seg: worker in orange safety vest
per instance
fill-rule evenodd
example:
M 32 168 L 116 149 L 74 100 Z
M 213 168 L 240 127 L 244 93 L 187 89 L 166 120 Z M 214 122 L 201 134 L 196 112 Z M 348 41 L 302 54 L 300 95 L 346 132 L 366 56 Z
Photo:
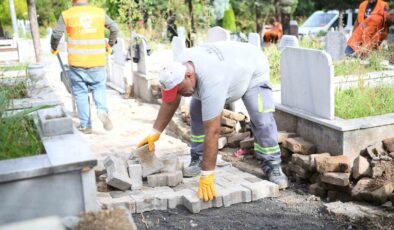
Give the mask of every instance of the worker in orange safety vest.
M 272 17 L 270 20 L 270 26 L 268 31 L 264 32 L 264 42 L 267 43 L 277 43 L 278 40 L 281 39 L 281 38 L 283 34 L 282 29 L 282 25 L 279 21 L 278 23 L 275 17 Z
M 354 30 L 350 38 L 347 43 L 348 45 L 345 51 L 346 55 L 350 56 L 351 55 L 356 54 L 359 56 L 363 56 L 369 53 L 373 49 L 378 47 L 387 37 L 388 31 L 387 20 L 389 8 L 388 4 L 382 0 L 365 0 L 360 4 L 359 9 L 358 17 L 355 25 Z
M 58 45 L 65 31 L 67 32 L 67 41 L 68 63 L 70 67 L 68 76 L 70 77 L 72 90 L 75 97 L 80 124 L 78 128 L 82 133 L 88 134 L 92 133 L 92 128 L 88 96 L 89 89 L 92 91 L 94 101 L 97 109 L 98 117 L 101 121 L 105 130 L 112 130 L 112 123 L 109 117 L 106 102 L 106 94 L 105 96 L 107 75 L 106 66 L 106 61 L 107 55 L 111 53 L 111 48 L 116 42 L 118 31 L 118 26 L 106 14 L 104 10 L 88 4 L 88 0 L 72 0 L 73 5 L 70 9 L 63 11 L 58 20 L 57 25 L 52 34 L 51 41 L 52 54 L 56 55 L 58 52 Z M 110 34 L 108 42 L 106 42 L 104 32 L 105 28 L 110 29 Z

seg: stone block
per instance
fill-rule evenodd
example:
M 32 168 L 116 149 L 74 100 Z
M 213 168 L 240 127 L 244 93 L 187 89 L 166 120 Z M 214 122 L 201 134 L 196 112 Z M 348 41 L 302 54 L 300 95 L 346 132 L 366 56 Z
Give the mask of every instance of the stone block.
M 112 208 L 123 207 L 127 209 L 131 213 L 135 213 L 136 211 L 136 204 L 135 200 L 128 196 L 123 196 L 125 197 L 113 198 L 110 207 Z
M 130 179 L 132 184 L 131 187 L 132 190 L 136 190 L 141 189 L 143 185 L 142 178 L 142 168 L 141 164 L 128 164 L 128 170 Z
M 236 125 L 237 121 L 235 120 L 230 119 L 223 116 L 222 116 L 221 120 L 221 124 L 227 126 L 227 127 L 231 127 L 234 128 Z
M 220 137 L 218 140 L 218 148 L 219 150 L 222 149 L 226 146 L 227 142 L 227 138 L 225 137 Z
M 137 156 L 140 160 L 142 167 L 142 176 L 145 177 L 161 171 L 164 167 L 163 163 L 157 158 L 154 152 L 149 152 L 148 149 L 148 145 L 145 145 L 133 151 L 133 156 Z
M 185 191 L 182 198 L 184 207 L 187 209 L 192 213 L 199 213 L 201 210 L 201 203 L 199 199 L 196 191 L 188 190 L 191 192 L 187 192 Z
M 58 106 L 53 108 L 41 110 L 38 111 L 38 115 L 39 123 L 41 131 L 41 135 L 44 137 L 48 137 L 69 134 L 73 134 L 73 125 L 71 117 L 70 117 L 66 114 L 61 106 Z
M 348 156 L 332 156 L 328 157 L 324 156 L 317 156 L 319 157 L 315 157 L 316 168 L 319 173 L 334 172 L 343 172 L 347 173 L 351 172 L 351 169 L 350 160 Z
M 344 33 L 343 32 L 335 31 L 329 31 L 326 36 L 325 41 L 325 50 L 332 58 L 332 60 L 339 60 L 345 57 L 345 50 L 347 45 L 346 43 L 347 39 Z
M 238 121 L 242 121 L 246 119 L 246 116 L 240 113 L 237 113 L 230 110 L 224 109 L 222 115 L 227 118 Z
M 370 159 L 374 159 L 378 158 L 378 160 L 380 156 L 384 156 L 387 155 L 387 154 L 384 148 L 383 143 L 384 142 L 378 142 L 374 144 L 367 147 L 366 150 L 367 154 L 372 158 Z
M 371 166 L 372 170 L 371 168 L 371 174 L 372 178 L 375 178 L 382 177 L 385 171 L 385 165 L 380 161 L 372 161 Z
M 280 66 L 285 67 L 280 69 L 281 75 L 281 103 L 285 106 L 327 119 L 332 120 L 334 119 L 334 70 L 331 58 L 325 51 L 290 47 L 287 47 L 282 53 Z M 283 36 L 281 43 L 285 41 L 285 36 Z M 320 76 L 317 78 L 314 76 Z
M 104 166 L 104 159 L 99 159 L 97 160 L 97 164 L 94 168 L 95 172 L 96 179 L 97 178 L 102 175 L 106 173 L 106 170 Z
M 221 134 L 230 134 L 234 132 L 235 132 L 235 128 L 225 127 L 222 126 L 220 129 L 221 129 Z
M 310 165 L 310 155 L 294 154 L 292 154 L 292 162 L 297 165 L 301 166 L 303 169 L 308 170 L 311 168 Z
M 372 202 L 374 203 L 381 204 L 385 203 L 389 198 L 392 194 L 394 190 L 394 183 L 392 182 L 388 182 L 379 188 L 372 191 L 370 190 L 373 188 L 374 180 L 369 178 L 363 178 L 358 181 L 358 182 L 352 191 L 352 198 L 356 200 Z
M 256 181 L 253 179 L 248 181 L 248 179 L 244 179 L 246 180 L 245 182 L 241 182 L 241 186 L 245 187 L 251 191 L 251 200 L 254 201 L 264 198 L 271 197 L 278 197 L 279 195 L 279 186 L 269 181 L 263 180 L 258 181 L 254 182 L 252 181 Z
M 311 173 L 307 170 L 305 169 L 301 166 L 296 164 L 292 164 L 292 169 L 293 173 L 294 173 L 302 179 L 308 179 L 311 175 Z
M 248 137 L 246 138 L 241 141 L 240 142 L 240 148 L 243 149 L 249 149 L 254 147 L 254 137 Z
M 105 159 L 104 164 L 105 167 L 107 172 L 107 176 L 106 183 L 111 186 L 117 188 L 121 190 L 126 190 L 130 188 L 132 184 L 132 183 L 128 175 L 126 165 L 124 161 L 118 158 L 113 156 L 110 156 Z
M 391 153 L 394 152 L 394 137 L 390 138 L 383 140 L 383 144 L 385 148 L 387 151 L 387 152 Z
M 318 157 L 328 157 L 331 155 L 328 153 L 320 153 L 318 154 L 311 154 L 310 157 L 310 169 L 311 171 L 315 171 L 316 169 L 316 163 L 315 158 Z
M 321 175 L 321 181 L 325 183 L 340 186 L 348 186 L 350 182 L 349 180 L 350 174 L 351 173 L 342 173 L 328 172 Z
M 287 140 L 289 138 L 293 138 L 298 136 L 296 135 L 298 134 L 284 131 L 279 131 L 278 134 L 278 143 L 281 144 Z
M 357 180 L 362 177 L 371 175 L 371 169 L 370 164 L 367 159 L 362 156 L 358 156 L 354 161 L 352 170 L 352 174 L 353 178 Z
M 318 183 L 315 183 L 310 185 L 308 191 L 309 193 L 323 198 L 327 196 L 327 191 L 322 185 Z
M 294 138 L 288 138 L 283 144 L 284 147 L 288 149 L 294 153 L 298 153 L 300 154 L 307 155 L 314 154 L 316 151 L 316 146 L 300 137 L 296 137 Z
M 154 187 L 164 186 L 168 186 L 172 187 L 176 186 L 182 182 L 183 178 L 182 172 L 180 171 L 175 171 L 177 172 L 165 173 L 160 173 L 148 176 L 147 179 L 149 186 Z
M 163 167 L 161 170 L 161 172 L 175 172 L 181 170 L 181 164 L 178 157 L 174 154 L 170 154 L 172 155 L 167 155 L 167 156 L 161 159 L 160 159 L 164 166 Z
M 136 201 L 136 213 L 140 213 L 148 211 L 157 210 L 166 210 L 168 201 L 165 198 L 156 196 L 156 194 L 154 194 L 153 190 L 140 190 L 136 191 L 133 191 L 130 196 L 132 198 Z M 159 193 L 156 190 L 155 193 Z
M 227 137 L 227 146 L 234 148 L 238 147 L 240 146 L 240 142 L 246 138 L 250 136 L 250 132 L 247 132 L 243 133 L 236 133 L 232 134 Z
M 282 163 L 285 164 L 289 163 L 292 159 L 292 155 L 293 153 L 289 150 L 280 146 L 281 156 Z

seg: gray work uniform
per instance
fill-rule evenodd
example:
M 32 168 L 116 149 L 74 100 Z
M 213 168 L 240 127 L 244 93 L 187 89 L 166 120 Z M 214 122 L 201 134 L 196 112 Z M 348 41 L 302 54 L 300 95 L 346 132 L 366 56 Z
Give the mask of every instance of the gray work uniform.
M 267 161 L 280 160 L 280 150 L 277 140 L 277 130 L 276 123 L 273 116 L 274 106 L 272 95 L 272 91 L 269 85 L 269 65 L 266 57 L 261 50 L 250 44 L 237 42 L 226 41 L 206 44 L 186 50 L 177 60 L 183 63 L 191 61 L 195 67 L 197 82 L 196 89 L 193 95 L 190 106 L 192 142 L 191 150 L 192 154 L 202 155 L 205 135 L 203 122 L 214 118 L 221 115 L 223 108 L 226 103 L 231 103 L 242 98 L 250 116 L 251 122 L 251 127 L 255 138 L 254 149 L 257 155 L 263 162 L 262 168 L 265 172 Z

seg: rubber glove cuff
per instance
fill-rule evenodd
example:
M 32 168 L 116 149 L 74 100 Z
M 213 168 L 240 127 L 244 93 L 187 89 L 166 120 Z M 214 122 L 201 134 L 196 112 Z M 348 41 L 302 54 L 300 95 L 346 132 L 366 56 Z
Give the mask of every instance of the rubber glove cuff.
M 57 49 L 55 50 L 51 50 L 51 54 L 53 55 L 57 55 L 59 52 L 59 50 Z

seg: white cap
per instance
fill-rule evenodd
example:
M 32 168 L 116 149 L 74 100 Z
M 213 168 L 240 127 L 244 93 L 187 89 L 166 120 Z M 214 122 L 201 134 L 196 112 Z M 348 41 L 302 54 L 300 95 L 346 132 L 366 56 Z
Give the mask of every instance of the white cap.
M 159 77 L 159 81 L 163 89 L 163 90 L 167 91 L 172 89 L 175 87 L 184 80 L 186 71 L 186 66 L 178 62 L 172 62 L 168 64 L 160 71 Z

